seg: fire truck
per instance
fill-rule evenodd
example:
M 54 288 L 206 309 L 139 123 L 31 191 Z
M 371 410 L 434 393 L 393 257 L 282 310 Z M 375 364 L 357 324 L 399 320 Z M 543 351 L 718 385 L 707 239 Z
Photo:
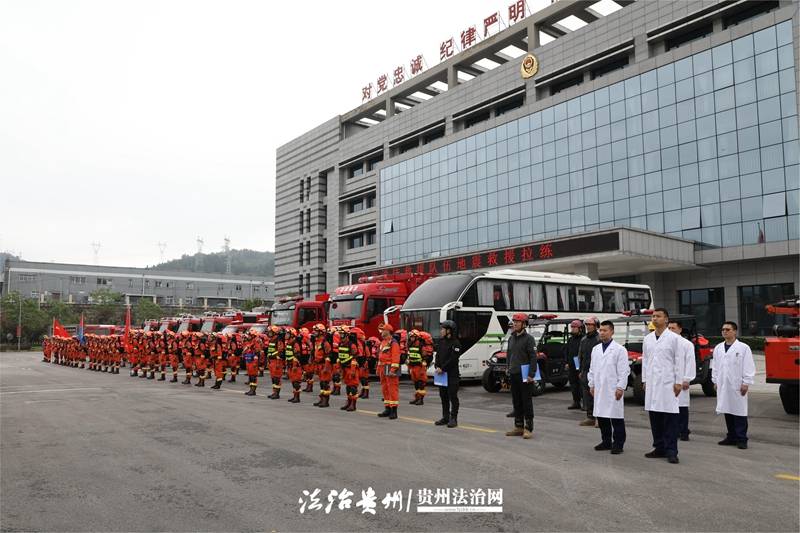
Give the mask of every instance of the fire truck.
M 330 300 L 330 325 L 334 326 L 341 325 L 356 326 L 363 330 L 367 337 L 374 336 L 379 336 L 378 326 L 384 321 L 384 312 L 388 310 L 397 311 L 411 293 L 425 281 L 434 276 L 423 274 L 387 274 L 374 276 L 364 276 L 358 279 L 358 283 L 337 288 Z M 387 314 L 388 322 L 396 329 L 400 327 L 399 313 L 391 312 Z
M 786 317 L 787 324 L 776 324 L 773 328 L 774 335 L 766 338 L 764 347 L 766 368 L 766 382 L 780 384 L 779 393 L 785 412 L 796 415 L 800 410 L 800 300 L 795 296 L 787 300 L 766 306 L 766 310 L 771 314 L 782 317 Z
M 180 324 L 180 318 L 170 317 L 165 317 L 160 320 L 160 323 L 157 332 L 163 332 L 168 330 L 175 332 L 178 328 Z
M 155 332 L 159 331 L 160 321 L 156 319 L 149 319 L 144 321 L 142 328 L 143 331 L 148 332 Z
M 291 327 L 298 329 L 304 327 L 311 329 L 315 324 L 320 323 L 326 324 L 328 321 L 328 294 L 317 294 L 313 300 L 304 300 L 301 296 L 293 297 L 286 297 L 278 299 L 272 307 L 270 317 L 270 323 L 273 325 Z

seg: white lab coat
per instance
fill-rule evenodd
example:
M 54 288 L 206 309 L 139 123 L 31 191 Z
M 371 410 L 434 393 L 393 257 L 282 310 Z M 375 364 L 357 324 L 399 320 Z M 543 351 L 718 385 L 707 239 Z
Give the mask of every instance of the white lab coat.
M 680 337 L 669 330 L 665 330 L 657 340 L 654 331 L 645 337 L 643 344 L 642 369 L 642 382 L 646 383 L 644 409 L 648 411 L 671 413 L 679 413 L 679 403 L 673 389 L 674 384 L 682 384 L 684 373 L 684 357 L 679 343 Z
M 594 398 L 593 417 L 624 419 L 624 399 L 615 399 L 615 392 L 617 388 L 626 390 L 630 366 L 627 350 L 616 342 L 612 341 L 604 352 L 601 342 L 594 346 L 591 353 L 591 362 L 588 374 L 588 381 L 589 387 L 595 387 Z
M 696 371 L 695 348 L 693 343 L 689 340 L 681 336 L 680 337 L 679 345 L 682 351 L 684 358 L 684 369 L 683 382 L 691 383 L 696 378 Z M 679 395 L 679 407 L 690 407 L 690 390 L 682 390 Z
M 717 345 L 714 350 L 711 363 L 712 373 L 712 380 L 717 388 L 717 397 L 716 412 L 720 414 L 726 413 L 741 416 L 748 416 L 748 394 L 742 396 L 740 390 L 742 384 L 753 385 L 755 375 L 755 366 L 751 348 L 737 339 L 726 352 L 724 348 L 724 342 Z

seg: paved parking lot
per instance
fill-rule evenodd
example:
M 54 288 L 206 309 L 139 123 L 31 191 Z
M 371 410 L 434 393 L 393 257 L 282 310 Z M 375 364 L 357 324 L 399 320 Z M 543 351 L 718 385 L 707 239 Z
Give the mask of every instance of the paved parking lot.
M 774 386 L 759 385 L 751 395 L 750 448 L 744 451 L 715 445 L 724 433 L 724 420 L 714 415 L 714 400 L 703 396 L 699 386 L 692 388 L 692 441 L 680 444 L 680 466 L 642 457 L 651 443 L 646 414 L 630 400 L 625 407 L 629 441 L 620 457 L 592 450 L 600 437 L 597 429 L 579 427 L 580 413 L 567 410 L 569 391 L 549 391 L 534 400 L 536 415 L 533 441 L 505 437 L 510 400 L 508 393 L 487 394 L 478 384 L 463 387 L 459 429 L 438 428 L 431 423 L 440 413 L 435 387 L 422 408 L 406 404 L 412 395 L 407 382 L 401 384 L 400 420 L 388 421 L 374 416 L 381 408 L 379 397 L 359 402 L 358 413 L 342 413 L 343 397 L 332 397 L 331 410 L 312 407 L 316 395 L 304 394 L 300 405 L 268 400 L 263 386 L 255 399 L 243 396 L 244 383 L 227 384 L 219 391 L 133 378 L 126 374 L 112 375 L 41 363 L 37 353 L 4 353 L 0 355 L 0 529 L 62 531 L 314 531 L 432 530 L 473 531 L 533 530 L 538 531 L 797 531 L 800 481 L 798 418 L 784 414 Z M 451 513 L 432 516 L 416 511 L 419 489 L 502 489 L 502 513 Z M 352 490 L 352 508 L 325 512 L 329 492 Z M 370 486 L 378 496 L 375 515 L 364 513 L 356 503 Z M 404 509 L 384 509 L 384 495 L 401 490 Z M 323 509 L 299 508 L 313 490 L 317 488 Z

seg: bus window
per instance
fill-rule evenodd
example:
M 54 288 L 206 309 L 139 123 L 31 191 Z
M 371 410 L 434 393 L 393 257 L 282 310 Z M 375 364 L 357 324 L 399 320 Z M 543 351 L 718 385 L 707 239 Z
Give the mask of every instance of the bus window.
M 564 311 L 575 310 L 576 307 L 573 287 L 566 285 L 555 285 L 547 284 L 545 288 L 547 299 L 547 310 L 554 310 Z
M 621 312 L 626 310 L 625 300 L 624 295 L 626 290 L 618 288 L 603 288 L 602 293 L 603 307 L 602 311 L 608 313 Z
M 477 284 L 478 288 L 478 305 L 484 307 L 492 307 L 496 310 L 505 311 L 512 309 L 512 293 L 510 283 L 506 281 L 485 279 L 487 280 L 479 280 Z
M 596 311 L 601 311 L 601 290 L 597 287 L 576 286 L 577 311 L 587 312 Z
M 628 309 L 649 309 L 651 305 L 651 299 L 649 291 L 641 289 L 628 289 L 627 292 L 627 302 L 626 302 Z
M 455 316 L 458 337 L 461 343 L 462 353 L 465 352 L 475 344 L 486 334 L 492 314 L 491 312 L 469 312 L 459 311 Z

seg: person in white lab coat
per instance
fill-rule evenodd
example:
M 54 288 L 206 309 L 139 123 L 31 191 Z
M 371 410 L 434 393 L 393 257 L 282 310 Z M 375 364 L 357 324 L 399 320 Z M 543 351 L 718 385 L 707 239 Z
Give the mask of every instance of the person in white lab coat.
M 646 336 L 643 343 L 642 370 L 642 383 L 645 388 L 645 409 L 649 415 L 654 449 L 644 455 L 648 458 L 667 458 L 668 463 L 679 464 L 677 443 L 678 439 L 679 397 L 684 375 L 684 359 L 681 354 L 678 336 L 667 329 L 669 318 L 668 310 L 662 308 L 656 308 L 651 316 L 655 330 Z
M 612 454 L 622 454 L 626 436 L 624 418 L 624 402 L 623 397 L 630 372 L 630 366 L 627 349 L 613 340 L 614 326 L 611 321 L 604 321 L 600 324 L 599 333 L 600 343 L 594 346 L 591 353 L 591 360 L 588 376 L 590 392 L 594 400 L 593 407 L 593 414 L 599 425 L 602 442 L 593 448 L 598 451 L 610 450 Z
M 696 378 L 696 370 L 695 347 L 694 343 L 683 336 L 683 327 L 681 323 L 671 319 L 668 325 L 668 329 L 680 337 L 680 344 L 685 361 L 682 388 L 678 398 L 679 402 L 679 437 L 681 441 L 688 441 L 691 432 L 688 427 L 689 417 L 690 395 L 689 389 L 691 382 Z
M 724 341 L 716 346 L 713 353 L 711 362 L 712 378 L 717 394 L 716 413 L 724 414 L 727 428 L 727 435 L 718 445 L 735 445 L 741 449 L 747 449 L 748 411 L 748 387 L 754 383 L 755 371 L 755 366 L 752 352 L 749 346 L 737 340 L 738 325 L 730 320 L 723 323 L 722 332 Z

